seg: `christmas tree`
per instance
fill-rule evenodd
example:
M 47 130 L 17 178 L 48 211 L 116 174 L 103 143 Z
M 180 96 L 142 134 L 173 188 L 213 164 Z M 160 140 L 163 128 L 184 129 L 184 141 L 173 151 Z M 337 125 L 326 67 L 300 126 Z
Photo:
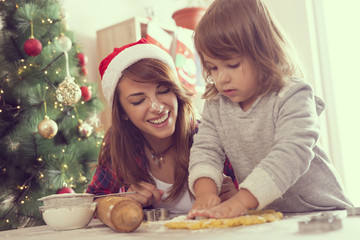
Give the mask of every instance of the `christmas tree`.
M 97 114 L 102 110 L 103 104 L 93 93 L 97 92 L 97 84 L 86 81 L 86 57 L 82 52 L 71 31 L 67 30 L 67 26 L 64 20 L 64 13 L 58 0 L 0 0 L 1 25 L 0 48 L 0 230 L 5 230 L 44 224 L 38 207 L 43 204 L 36 199 L 56 193 L 59 188 L 72 189 L 76 192 L 84 192 L 87 185 L 92 176 L 93 170 L 96 163 L 103 135 Z

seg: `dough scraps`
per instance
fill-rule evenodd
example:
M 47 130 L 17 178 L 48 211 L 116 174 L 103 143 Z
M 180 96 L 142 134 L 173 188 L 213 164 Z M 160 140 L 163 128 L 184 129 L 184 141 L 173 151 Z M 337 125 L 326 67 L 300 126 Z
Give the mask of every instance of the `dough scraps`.
M 283 218 L 283 214 L 274 210 L 259 210 L 261 211 L 253 210 L 249 210 L 245 215 L 233 218 L 215 219 L 203 219 L 199 220 L 181 219 L 174 219 L 170 221 L 165 222 L 165 226 L 170 229 L 189 229 L 193 230 L 209 228 L 226 228 L 238 226 L 244 226 L 264 223 L 269 222 L 273 222 L 279 220 Z

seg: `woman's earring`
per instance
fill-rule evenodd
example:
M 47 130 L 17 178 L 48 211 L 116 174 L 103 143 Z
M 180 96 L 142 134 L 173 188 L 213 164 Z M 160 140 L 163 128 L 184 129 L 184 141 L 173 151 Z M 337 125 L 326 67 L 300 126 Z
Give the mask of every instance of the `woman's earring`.
M 122 119 L 126 121 L 129 120 L 128 116 L 126 115 L 125 115 L 121 118 L 124 118 Z

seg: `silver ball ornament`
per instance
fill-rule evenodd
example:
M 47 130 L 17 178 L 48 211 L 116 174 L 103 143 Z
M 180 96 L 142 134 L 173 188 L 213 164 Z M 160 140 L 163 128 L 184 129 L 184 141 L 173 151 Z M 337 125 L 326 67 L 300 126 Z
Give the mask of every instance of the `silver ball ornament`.
M 66 51 L 67 52 L 71 49 L 72 45 L 72 41 L 67 36 L 63 35 L 62 36 L 58 38 L 56 44 L 62 51 Z

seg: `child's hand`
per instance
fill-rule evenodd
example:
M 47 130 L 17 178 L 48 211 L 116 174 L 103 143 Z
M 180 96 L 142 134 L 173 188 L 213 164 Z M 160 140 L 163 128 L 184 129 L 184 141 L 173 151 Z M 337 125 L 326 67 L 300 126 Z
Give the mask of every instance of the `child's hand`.
M 255 208 L 258 206 L 258 202 L 256 198 L 246 189 L 240 189 L 236 194 L 226 201 L 220 204 L 210 208 L 198 210 L 191 210 L 188 214 L 188 218 L 193 218 L 198 216 L 202 217 L 211 218 L 231 218 L 240 216 L 244 214 L 247 210 L 251 208 Z
M 247 209 L 239 200 L 235 195 L 228 200 L 220 204 L 209 209 L 202 210 L 201 213 L 201 217 L 212 218 L 231 218 L 240 216 L 244 214 L 247 210 Z
M 224 177 L 221 189 L 220 196 L 221 202 L 223 202 L 229 199 L 238 192 L 238 190 L 232 180 L 231 177 L 224 175 Z
M 197 217 L 207 217 L 205 216 L 204 215 L 204 210 L 211 208 L 217 205 L 221 202 L 221 199 L 216 194 L 210 193 L 206 193 L 208 194 L 203 194 L 197 197 L 195 202 L 192 207 L 187 216 L 187 218 L 191 219 Z

